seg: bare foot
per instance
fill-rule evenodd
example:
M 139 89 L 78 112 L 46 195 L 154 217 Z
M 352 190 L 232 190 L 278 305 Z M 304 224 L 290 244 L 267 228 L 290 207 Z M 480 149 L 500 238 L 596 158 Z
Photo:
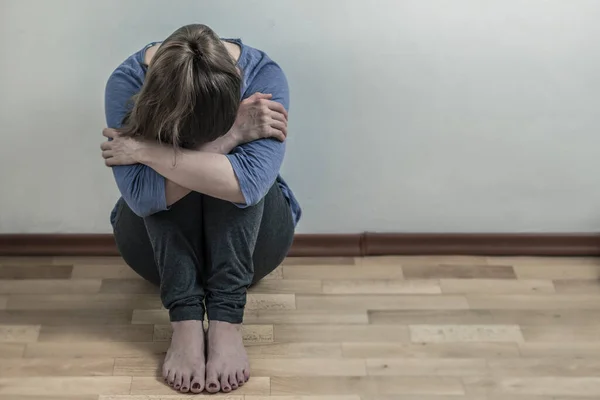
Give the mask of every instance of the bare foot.
M 166 382 L 175 389 L 185 393 L 189 391 L 196 393 L 202 392 L 205 386 L 205 349 L 204 330 L 202 321 L 193 320 L 188 321 L 172 322 L 173 332 L 172 340 L 163 365 L 163 376 Z
M 214 393 L 220 390 L 227 393 L 238 388 L 248 381 L 249 377 L 249 364 L 246 351 L 243 344 L 241 328 L 241 324 L 232 324 L 220 321 L 210 321 L 208 333 L 208 361 L 206 367 L 207 371 L 206 378 L 206 388 L 208 392 Z

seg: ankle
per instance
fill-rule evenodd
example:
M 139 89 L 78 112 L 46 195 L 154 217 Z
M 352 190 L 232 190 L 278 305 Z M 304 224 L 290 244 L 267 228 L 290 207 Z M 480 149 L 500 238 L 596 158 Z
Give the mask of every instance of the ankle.
M 201 320 L 185 320 L 183 321 L 171 321 L 171 325 L 174 331 L 175 330 L 189 330 L 193 329 L 198 330 L 201 326 L 203 331 L 203 321 Z
M 209 321 L 209 329 L 212 328 L 214 329 L 236 331 L 241 331 L 242 327 L 242 323 L 232 323 L 224 321 L 216 320 L 213 320 Z

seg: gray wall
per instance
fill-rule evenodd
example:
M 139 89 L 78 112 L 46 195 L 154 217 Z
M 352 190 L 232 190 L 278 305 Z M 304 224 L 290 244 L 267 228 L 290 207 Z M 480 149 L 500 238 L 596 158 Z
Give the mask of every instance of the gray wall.
M 223 36 L 241 37 L 249 44 L 266 50 L 287 71 L 292 93 L 289 147 L 283 173 L 301 200 L 305 214 L 299 232 L 418 231 L 556 232 L 561 231 L 597 231 L 600 227 L 600 205 L 598 112 L 600 104 L 600 1 L 592 0 L 334 0 L 188 1 L 58 0 L 48 1 L 1 0 L 0 9 L 0 232 L 109 232 L 108 215 L 118 193 L 109 170 L 103 166 L 99 150 L 103 125 L 103 91 L 106 78 L 123 59 L 149 42 L 162 39 L 183 23 L 205 22 Z

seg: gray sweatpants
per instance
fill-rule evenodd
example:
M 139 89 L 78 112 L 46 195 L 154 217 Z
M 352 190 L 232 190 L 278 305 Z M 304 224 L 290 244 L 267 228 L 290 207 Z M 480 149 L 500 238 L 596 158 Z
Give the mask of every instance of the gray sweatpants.
M 122 198 L 118 203 L 113 227 L 115 239 L 119 250 L 126 263 L 143 278 L 160 286 L 161 301 L 169 311 L 171 321 L 194 320 L 203 320 L 206 305 L 207 319 L 238 323 L 242 322 L 246 300 L 246 289 L 263 278 L 277 267 L 285 258 L 293 240 L 294 226 L 289 206 L 278 185 L 274 184 L 266 196 L 256 206 L 240 208 L 228 202 L 193 192 L 171 206 L 170 210 L 160 212 L 144 218 L 135 215 Z

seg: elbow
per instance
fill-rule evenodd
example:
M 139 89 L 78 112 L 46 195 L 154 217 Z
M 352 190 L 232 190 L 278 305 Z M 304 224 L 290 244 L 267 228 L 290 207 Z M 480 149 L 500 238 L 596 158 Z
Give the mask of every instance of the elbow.
M 157 212 L 159 210 L 154 210 L 152 206 L 141 199 L 129 195 L 127 196 L 123 196 L 123 198 L 129 207 L 132 212 L 139 217 L 145 218 Z

